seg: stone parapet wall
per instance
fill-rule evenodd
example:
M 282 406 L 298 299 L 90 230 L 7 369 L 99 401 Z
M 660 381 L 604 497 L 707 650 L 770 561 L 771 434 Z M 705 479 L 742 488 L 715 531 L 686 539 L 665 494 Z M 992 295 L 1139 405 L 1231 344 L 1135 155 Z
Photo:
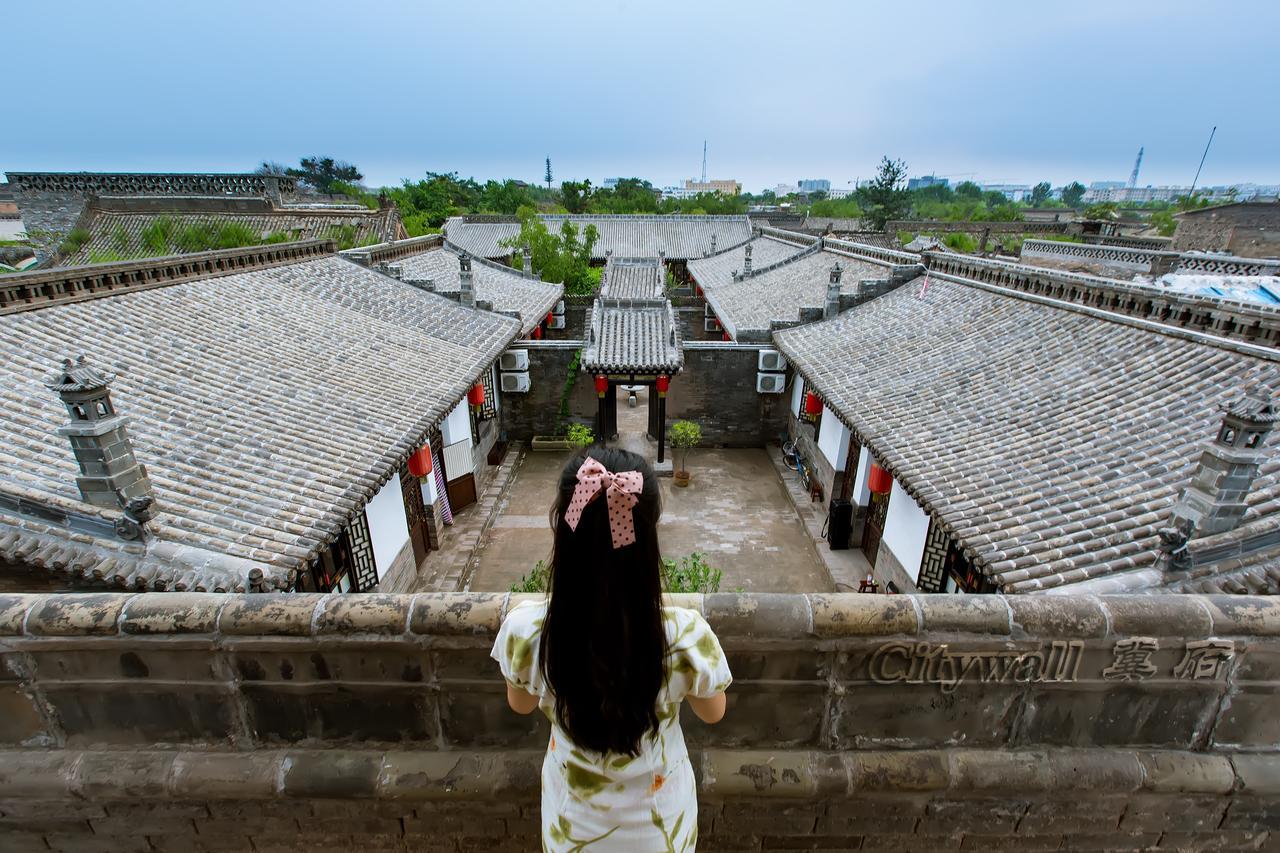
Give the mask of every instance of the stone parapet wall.
M 706 726 L 686 715 L 685 728 L 701 793 L 701 849 L 1256 849 L 1280 829 L 1280 728 L 1275 710 L 1280 668 L 1280 602 L 1265 598 L 1176 596 L 1054 597 L 714 594 L 674 599 L 702 611 L 721 639 L 736 678 L 723 724 Z M 509 712 L 489 649 L 504 613 L 524 597 L 498 593 L 340 596 L 147 593 L 0 597 L 0 848 L 86 850 L 322 850 L 536 850 L 538 775 L 548 721 Z
M 297 180 L 291 177 L 242 173 L 101 173 L 79 172 L 7 172 L 10 189 L 17 194 L 40 192 L 66 192 L 87 195 L 231 195 L 266 196 L 272 189 L 284 194 L 297 192 Z
M 1025 233 L 1058 234 L 1069 233 L 1075 223 L 1067 222 L 1022 221 L 954 221 L 932 220 L 893 220 L 886 224 L 885 231 L 892 234 L 902 231 L 914 233 L 959 233 L 980 234 L 988 230 L 991 234 Z
M 1235 257 L 1226 255 L 1210 255 L 1108 245 L 1071 243 L 1039 240 L 1024 240 L 1021 252 L 1023 258 L 1041 258 L 1065 261 L 1073 261 L 1155 274 L 1191 272 L 1238 276 L 1274 276 L 1280 274 L 1280 260 Z
M 1172 291 L 1155 286 L 1033 266 L 945 253 L 926 251 L 922 255 L 926 267 L 930 272 L 1019 291 L 1154 322 L 1171 329 L 1183 329 L 1270 348 L 1280 345 L 1280 311 L 1273 307 L 1255 303 Z M 1261 354 L 1258 347 L 1249 347 L 1252 354 Z
M 1280 602 L 1263 598 L 1179 596 L 1053 597 L 719 594 L 675 599 L 702 612 L 720 636 L 735 675 L 726 720 L 711 728 L 685 716 L 703 803 L 699 850 L 795 849 L 1257 849 L 1280 824 L 1280 717 L 1275 713 L 1280 667 Z M 488 649 L 506 611 L 524 597 L 505 594 L 337 595 L 146 594 L 0 595 L 0 848 L 17 850 L 320 850 L 536 850 L 538 769 L 549 728 L 544 718 L 513 715 Z

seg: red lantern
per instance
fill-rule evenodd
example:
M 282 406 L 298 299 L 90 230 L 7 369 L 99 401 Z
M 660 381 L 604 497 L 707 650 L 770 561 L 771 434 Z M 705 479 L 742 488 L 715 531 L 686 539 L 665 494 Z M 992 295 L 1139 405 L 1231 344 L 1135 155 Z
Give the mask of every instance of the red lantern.
M 553 313 L 549 311 L 546 316 L 546 322 L 549 327 L 553 321 Z
M 477 408 L 483 405 L 485 398 L 485 391 L 483 383 L 478 382 L 469 389 L 467 396 L 468 403 L 472 406 Z
M 868 478 L 868 485 L 870 492 L 878 494 L 890 493 L 893 480 L 892 475 L 888 471 L 877 464 L 873 463 L 870 468 Z
M 700 285 L 696 289 L 696 296 L 700 298 L 704 296 L 703 290 Z
M 595 389 L 599 397 L 603 397 L 606 393 L 609 386 L 608 377 L 602 374 L 601 375 L 595 375 L 594 382 Z
M 725 330 L 722 334 L 722 338 L 724 342 L 730 342 L 732 339 L 730 334 Z
M 659 394 L 665 394 L 669 388 L 669 376 L 665 375 L 659 375 L 656 380 L 656 389 Z
M 542 329 L 540 325 L 539 326 L 535 326 L 532 332 L 532 338 L 539 341 L 542 337 Z
M 408 469 L 411 475 L 419 478 L 424 477 L 432 472 L 432 459 L 429 445 L 424 445 L 408 458 Z
M 804 412 L 808 415 L 816 415 L 820 413 L 822 409 L 822 402 L 818 395 L 811 391 L 806 393 L 804 403 Z

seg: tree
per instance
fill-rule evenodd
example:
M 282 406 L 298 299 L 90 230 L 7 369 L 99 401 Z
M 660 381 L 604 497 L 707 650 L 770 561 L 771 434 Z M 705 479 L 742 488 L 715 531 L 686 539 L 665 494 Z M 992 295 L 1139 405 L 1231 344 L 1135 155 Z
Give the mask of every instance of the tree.
M 533 266 L 545 281 L 564 283 L 568 295 L 588 295 L 599 281 L 591 275 L 590 262 L 593 248 L 599 237 L 596 227 L 589 223 L 583 231 L 580 240 L 578 230 L 570 221 L 564 221 L 558 233 L 551 233 L 532 206 L 518 210 L 521 227 L 517 235 L 499 242 L 501 246 L 514 250 L 529 246 L 531 253 Z
M 258 175 L 281 176 L 288 174 L 288 169 L 284 164 L 274 161 L 264 160 L 255 171 L 254 174 Z
M 977 201 L 982 199 L 982 190 L 976 183 L 969 181 L 964 181 L 955 187 L 955 195 L 960 198 Z
M 521 207 L 534 205 L 534 200 L 525 185 L 509 179 L 501 182 L 491 180 L 486 183 L 478 195 L 474 206 L 479 212 L 496 213 L 511 215 L 516 213 Z
M 553 178 L 552 173 L 551 159 L 548 155 L 545 162 L 545 180 L 548 190 L 550 190 Z
M 579 214 L 586 211 L 591 194 L 591 185 L 589 179 L 580 182 L 568 181 L 562 182 L 561 189 L 562 202 L 567 211 L 572 214 Z
M 1079 181 L 1074 181 L 1064 187 L 1062 192 L 1061 201 L 1069 207 L 1077 208 L 1081 205 L 1086 189 Z
M 859 187 L 857 194 L 858 203 L 864 212 L 864 216 L 874 230 L 883 230 L 888 221 L 901 218 L 910 207 L 910 196 L 905 187 L 905 178 L 908 166 L 901 160 L 892 160 L 885 155 L 881 162 L 876 176 L 870 182 Z
M 286 170 L 286 174 L 297 179 L 322 193 L 329 193 L 335 182 L 356 183 L 364 177 L 354 165 L 328 157 L 301 158 L 299 169 L 290 168 Z
M 1042 205 L 1049 200 L 1052 190 L 1051 184 L 1047 181 L 1038 183 L 1033 187 L 1030 199 L 1031 206 L 1038 206 Z

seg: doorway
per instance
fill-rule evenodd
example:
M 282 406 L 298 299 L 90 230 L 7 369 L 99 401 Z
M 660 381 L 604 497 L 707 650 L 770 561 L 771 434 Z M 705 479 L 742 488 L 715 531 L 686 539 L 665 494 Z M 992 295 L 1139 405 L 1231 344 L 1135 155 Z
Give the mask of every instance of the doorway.
M 872 567 L 876 565 L 876 559 L 883 536 L 890 493 L 886 492 L 871 492 L 870 501 L 862 539 L 862 549 Z

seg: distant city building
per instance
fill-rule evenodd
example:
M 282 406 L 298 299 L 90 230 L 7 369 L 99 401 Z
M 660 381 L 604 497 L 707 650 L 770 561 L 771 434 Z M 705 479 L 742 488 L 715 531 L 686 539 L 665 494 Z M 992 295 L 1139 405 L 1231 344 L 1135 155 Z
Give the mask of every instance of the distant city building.
M 797 193 L 800 191 L 798 185 L 790 184 L 778 184 L 773 190 L 776 196 L 780 197 L 784 197 L 788 195 Z
M 1089 189 L 1096 190 L 1117 189 L 1127 187 L 1124 181 L 1094 181 L 1089 184 Z
M 850 187 L 846 187 L 844 188 L 834 188 L 829 191 L 828 198 L 833 199 L 843 199 L 852 195 L 856 191 Z
M 741 191 L 741 183 L 735 180 L 709 180 L 705 182 L 692 179 L 686 179 L 683 187 L 664 187 L 661 194 L 665 197 L 676 198 L 693 198 L 700 194 L 717 193 L 723 195 L 738 195 Z
M 988 184 L 984 183 L 979 185 L 983 192 L 998 192 L 1004 195 L 1010 202 L 1020 202 L 1030 197 L 1032 190 L 1031 185 L 1005 184 Z
M 804 193 L 823 192 L 829 193 L 831 188 L 831 184 L 829 180 L 823 179 L 801 179 L 797 183 L 800 192 Z
M 606 178 L 602 183 L 603 188 L 608 189 L 616 189 L 617 185 L 623 179 L 614 177 L 616 178 Z
M 939 177 L 931 175 L 908 179 L 908 190 L 915 190 L 933 186 L 949 187 L 949 179 Z

